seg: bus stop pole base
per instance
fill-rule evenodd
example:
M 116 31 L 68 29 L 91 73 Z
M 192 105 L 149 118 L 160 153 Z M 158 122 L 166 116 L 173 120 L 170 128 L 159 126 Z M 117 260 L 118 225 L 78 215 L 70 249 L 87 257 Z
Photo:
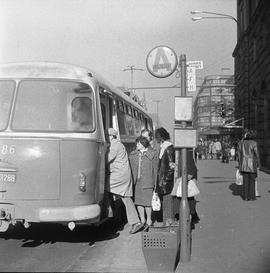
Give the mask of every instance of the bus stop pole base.
M 191 247 L 190 228 L 190 214 L 188 202 L 187 198 L 182 197 L 180 205 L 180 232 L 181 236 L 180 245 L 180 262 L 188 262 L 190 261 L 191 251 Z

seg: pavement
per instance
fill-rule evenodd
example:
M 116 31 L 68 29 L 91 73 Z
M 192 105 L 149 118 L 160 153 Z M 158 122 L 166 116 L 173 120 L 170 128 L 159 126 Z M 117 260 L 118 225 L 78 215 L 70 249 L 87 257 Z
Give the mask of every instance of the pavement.
M 198 163 L 198 185 L 201 193 L 197 196 L 197 210 L 201 220 L 192 232 L 192 244 L 191 257 L 190 261 L 185 263 L 179 262 L 175 270 L 175 273 L 270 273 L 270 210 L 268 209 L 270 202 L 270 175 L 264 172 L 259 172 L 258 187 L 261 197 L 254 201 L 243 201 L 239 194 L 241 190 L 235 184 L 236 161 L 232 161 L 227 164 L 216 160 L 200 160 Z M 119 236 L 109 242 L 100 242 L 100 244 L 106 244 L 106 248 L 101 248 L 102 253 L 90 251 L 87 251 L 67 270 L 73 272 L 96 272 L 147 273 L 148 269 L 142 252 L 141 233 L 130 235 L 128 234 L 129 228 L 127 224 Z

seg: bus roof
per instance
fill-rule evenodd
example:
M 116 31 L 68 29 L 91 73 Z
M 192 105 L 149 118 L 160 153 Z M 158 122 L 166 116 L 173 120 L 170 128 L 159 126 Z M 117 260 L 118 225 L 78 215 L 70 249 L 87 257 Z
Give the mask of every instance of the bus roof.
M 90 69 L 71 64 L 62 63 L 54 62 L 19 62 L 17 63 L 12 63 L 0 64 L 0 78 L 13 78 L 37 78 L 60 79 L 69 79 L 80 80 L 91 77 L 95 78 L 102 83 L 111 90 L 115 94 L 131 104 L 137 108 L 149 117 L 145 109 L 133 100 L 121 90 L 113 85 L 99 74 L 94 71 Z

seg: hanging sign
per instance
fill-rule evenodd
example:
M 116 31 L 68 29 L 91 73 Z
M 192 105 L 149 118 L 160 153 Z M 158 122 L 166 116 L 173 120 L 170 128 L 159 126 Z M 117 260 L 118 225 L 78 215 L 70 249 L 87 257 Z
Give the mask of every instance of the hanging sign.
M 174 73 L 177 67 L 178 62 L 176 53 L 170 48 L 166 46 L 160 46 L 153 48 L 148 54 L 146 60 L 146 66 L 149 73 L 154 76 L 160 78 L 165 78 L 169 76 L 173 73 Z

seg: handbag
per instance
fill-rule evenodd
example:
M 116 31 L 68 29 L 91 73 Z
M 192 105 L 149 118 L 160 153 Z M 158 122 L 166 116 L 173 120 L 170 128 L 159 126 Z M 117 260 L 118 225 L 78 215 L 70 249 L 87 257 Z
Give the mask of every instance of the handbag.
M 155 185 L 152 197 L 152 201 L 151 206 L 152 204 L 152 210 L 155 211 L 160 211 L 161 209 L 161 203 L 158 193 L 156 191 L 156 187 L 157 183 L 155 183 Z
M 236 185 L 243 185 L 243 177 L 239 170 L 240 169 L 237 169 L 236 174 L 236 180 L 235 181 Z
M 152 200 L 152 207 L 153 211 L 160 211 L 161 207 L 161 202 L 157 192 L 154 191 L 153 193 Z
M 195 178 L 188 180 L 187 187 L 187 197 L 193 197 L 199 194 L 200 192 L 196 182 L 197 182 Z M 177 177 L 177 181 L 179 179 L 179 182 L 176 195 L 178 197 L 182 197 L 182 177 L 178 178 Z

